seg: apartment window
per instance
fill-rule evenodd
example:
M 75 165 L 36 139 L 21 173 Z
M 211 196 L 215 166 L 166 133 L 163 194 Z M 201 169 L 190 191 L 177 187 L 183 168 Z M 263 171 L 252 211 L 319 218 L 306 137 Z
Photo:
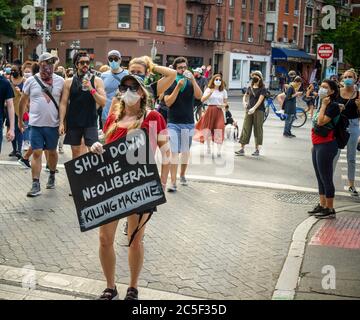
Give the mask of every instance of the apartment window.
M 316 11 L 317 27 L 320 28 L 321 26 L 322 19 L 321 18 L 321 12 L 320 10 L 316 10 Z
M 186 35 L 191 35 L 192 31 L 193 15 L 191 14 L 187 14 L 186 17 Z
M 289 0 L 286 0 L 285 3 L 285 13 L 287 13 L 288 15 L 289 11 Z
M 248 33 L 250 34 L 248 34 L 249 38 L 253 38 L 253 24 L 251 23 L 249 23 L 249 29 Z
M 296 42 L 297 42 L 298 28 L 299 27 L 295 26 L 293 28 L 293 41 Z
M 199 36 L 201 36 L 203 31 L 203 15 L 198 15 L 197 17 L 197 21 L 196 34 Z
M 220 34 L 221 20 L 222 19 L 218 18 L 216 19 L 215 32 L 215 38 L 218 39 L 220 38 Z
M 126 23 L 130 24 L 131 22 L 131 5 L 119 5 L 119 9 L 118 22 L 121 23 Z
M 310 53 L 311 49 L 311 35 L 305 35 L 304 40 L 304 48 L 305 52 Z
M 242 0 L 242 8 L 246 8 L 246 4 L 247 0 Z
M 264 33 L 264 29 L 262 25 L 259 25 L 258 28 L 258 42 L 261 44 L 263 41 Z
M 59 25 L 60 26 L 62 27 L 63 23 L 63 20 L 61 15 L 60 15 L 63 11 L 63 9 L 61 8 L 56 8 L 56 12 L 57 14 L 55 18 L 55 23 L 57 27 L 56 27 L 57 29 Z
M 254 0 L 250 0 L 250 11 L 254 11 Z
M 268 11 L 276 11 L 276 0 L 269 0 L 268 3 Z
M 283 34 L 284 42 L 288 41 L 286 40 L 284 40 L 288 38 L 288 26 L 289 25 L 285 24 L 283 26 Z
M 86 29 L 88 28 L 89 14 L 89 7 L 87 6 L 82 6 L 81 9 L 81 29 Z
M 144 30 L 151 30 L 152 7 L 144 7 Z
M 233 8 L 235 4 L 235 0 L 229 0 L 229 7 L 232 8 Z
M 274 41 L 275 31 L 275 24 L 272 23 L 268 23 L 266 26 L 266 41 Z
M 228 24 L 227 34 L 227 38 L 228 40 L 232 40 L 233 38 L 233 21 L 229 21 Z
M 299 10 L 299 0 L 295 0 L 295 6 L 294 10 Z
M 163 9 L 158 9 L 157 12 L 157 26 L 165 26 L 165 10 Z
M 47 30 L 51 30 L 52 28 L 52 21 L 53 23 L 52 18 L 51 20 L 47 20 Z M 48 9 L 47 11 L 48 17 L 52 17 L 52 9 Z
M 309 7 L 307 7 L 306 10 L 306 26 L 312 26 L 312 19 L 313 13 L 313 9 Z
M 241 22 L 240 35 L 240 41 L 245 41 L 246 25 L 244 22 L 242 24 Z
M 259 12 L 262 13 L 264 12 L 264 1 L 263 0 L 259 0 Z

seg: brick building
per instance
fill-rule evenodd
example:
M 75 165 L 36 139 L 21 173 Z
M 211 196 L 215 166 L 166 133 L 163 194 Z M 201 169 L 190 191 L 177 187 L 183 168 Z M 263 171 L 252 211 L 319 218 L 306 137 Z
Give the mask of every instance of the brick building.
M 52 39 L 47 44 L 48 49 L 57 49 L 61 60 L 63 64 L 70 64 L 72 53 L 71 44 L 76 40 L 80 40 L 80 47 L 87 50 L 91 53 L 96 64 L 106 63 L 106 53 L 112 49 L 119 49 L 123 56 L 123 62 L 125 66 L 131 58 L 143 55 L 150 55 L 154 43 L 157 50 L 156 62 L 165 65 L 171 64 L 175 57 L 180 55 L 188 57 L 191 67 L 211 64 L 216 72 L 222 71 L 230 89 L 241 88 L 247 84 L 250 72 L 255 69 L 263 71 L 268 83 L 270 77 L 270 45 L 264 41 L 265 21 L 265 0 L 141 0 L 137 1 L 123 0 L 82 0 L 78 1 L 68 0 L 48 0 L 48 6 L 50 11 L 64 11 L 65 15 L 54 18 L 49 24 Z M 25 58 L 33 56 L 36 51 L 36 47 L 41 43 L 41 39 L 34 34 L 27 37 L 23 44 Z
M 351 0 L 351 13 L 353 17 L 360 17 L 360 0 Z

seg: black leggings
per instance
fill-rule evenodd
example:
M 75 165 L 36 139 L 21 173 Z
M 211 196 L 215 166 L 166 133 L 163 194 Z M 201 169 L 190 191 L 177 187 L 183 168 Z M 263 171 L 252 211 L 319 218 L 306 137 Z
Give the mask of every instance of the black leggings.
M 335 189 L 333 181 L 333 161 L 338 152 L 338 146 L 336 140 L 327 143 L 317 144 L 314 145 L 312 151 L 312 159 L 318 183 L 319 193 L 320 195 L 324 195 L 328 198 L 334 198 L 335 194 Z

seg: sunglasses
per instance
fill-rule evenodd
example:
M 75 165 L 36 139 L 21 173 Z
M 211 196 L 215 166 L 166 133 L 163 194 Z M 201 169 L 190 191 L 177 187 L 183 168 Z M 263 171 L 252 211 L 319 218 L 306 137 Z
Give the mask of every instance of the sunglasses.
M 112 58 L 114 57 L 112 57 L 108 58 L 109 63 L 110 62 L 114 62 L 112 61 L 118 62 L 120 59 L 116 57 Z
M 79 64 L 83 66 L 86 65 L 90 65 L 90 61 L 79 61 Z
M 187 68 L 187 66 L 180 66 L 176 68 L 178 69 L 176 70 L 186 70 Z
M 132 92 L 137 92 L 140 87 L 140 85 L 139 84 L 136 84 L 132 85 L 120 85 L 119 87 L 119 91 L 121 92 L 125 92 L 129 89 Z
M 54 65 L 56 61 L 57 60 L 51 59 L 43 61 L 48 65 Z

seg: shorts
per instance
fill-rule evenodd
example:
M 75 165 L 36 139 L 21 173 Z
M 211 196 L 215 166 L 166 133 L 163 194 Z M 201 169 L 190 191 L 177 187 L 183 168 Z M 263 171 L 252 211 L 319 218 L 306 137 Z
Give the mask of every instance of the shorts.
M 74 146 L 80 146 L 82 138 L 84 138 L 86 146 L 91 147 L 94 143 L 99 141 L 98 136 L 98 131 L 97 127 L 91 127 L 87 128 L 68 128 L 66 134 L 64 141 L 64 144 Z
M 59 137 L 58 127 L 41 127 L 31 126 L 30 137 L 30 143 L 33 150 L 56 150 L 57 148 L 58 141 Z
M 168 131 L 170 143 L 171 152 L 174 153 L 181 153 L 190 152 L 191 144 L 192 146 L 192 141 L 195 131 L 195 125 L 193 124 L 180 124 L 168 123 Z

